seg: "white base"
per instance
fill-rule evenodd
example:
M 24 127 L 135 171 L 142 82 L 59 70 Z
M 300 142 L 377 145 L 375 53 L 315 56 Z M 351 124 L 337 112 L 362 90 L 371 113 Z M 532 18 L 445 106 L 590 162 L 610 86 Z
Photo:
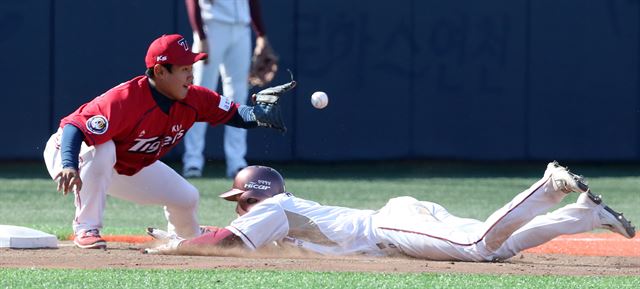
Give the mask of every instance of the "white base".
M 58 246 L 58 241 L 55 236 L 38 230 L 24 227 L 7 225 L 0 225 L 0 248 L 57 248 Z

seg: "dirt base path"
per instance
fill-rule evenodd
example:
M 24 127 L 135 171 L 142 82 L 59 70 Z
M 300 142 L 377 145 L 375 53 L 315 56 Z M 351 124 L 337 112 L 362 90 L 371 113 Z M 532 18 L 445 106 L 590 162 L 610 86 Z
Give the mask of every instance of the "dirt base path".
M 508 274 L 544 275 L 590 275 L 594 276 L 631 275 L 640 276 L 640 256 L 581 256 L 558 254 L 523 253 L 507 261 L 495 263 L 483 263 L 428 261 L 406 258 L 329 257 L 322 257 L 297 253 L 286 255 L 264 254 L 246 257 L 149 255 L 141 254 L 139 248 L 141 244 L 109 243 L 109 250 L 82 250 L 74 247 L 70 241 L 63 241 L 58 249 L 31 249 L 27 250 L 7 249 L 0 249 L 0 267 L 23 268 L 73 268 L 82 269 L 127 268 L 188 269 L 241 269 L 328 271 L 383 272 L 424 272 L 457 273 Z

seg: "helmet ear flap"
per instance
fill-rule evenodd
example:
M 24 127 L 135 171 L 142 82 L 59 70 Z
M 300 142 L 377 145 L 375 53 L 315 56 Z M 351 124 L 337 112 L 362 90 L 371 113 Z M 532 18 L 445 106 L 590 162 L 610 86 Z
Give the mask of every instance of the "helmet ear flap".
M 225 200 L 237 202 L 236 212 L 240 215 L 245 214 L 254 205 L 268 198 L 285 192 L 285 185 L 283 177 L 273 168 L 262 166 L 250 166 L 240 170 L 234 179 L 234 183 L 232 189 L 220 195 Z
M 238 202 L 236 212 L 240 215 L 242 215 L 250 210 L 253 206 L 262 201 L 272 196 L 270 196 L 265 194 L 261 192 L 250 190 L 252 191 L 247 191 L 242 194 L 238 197 L 237 204 Z
M 250 205 L 258 203 L 261 200 L 259 200 L 255 198 L 248 198 L 246 201 L 246 203 Z

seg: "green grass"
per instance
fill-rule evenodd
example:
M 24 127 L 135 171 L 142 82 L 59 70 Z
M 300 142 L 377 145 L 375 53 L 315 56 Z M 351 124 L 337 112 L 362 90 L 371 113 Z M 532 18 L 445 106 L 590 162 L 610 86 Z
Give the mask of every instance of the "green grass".
M 296 164 L 270 164 L 283 173 L 287 180 L 287 189 L 297 196 L 317 201 L 323 204 L 372 209 L 381 208 L 390 197 L 406 195 L 443 204 L 452 213 L 460 216 L 484 219 L 519 192 L 527 188 L 541 176 L 546 164 L 433 162 L 427 163 L 402 162 L 304 165 Z M 0 288 L 83 288 L 87 287 L 108 288 L 199 288 L 207 287 L 230 288 L 509 288 L 639 288 L 640 277 L 605 277 L 509 276 L 438 274 L 327 273 L 236 270 L 47 270 L 0 268 Z M 59 195 L 41 163 L 0 164 L 0 223 L 31 227 L 51 233 L 63 238 L 71 234 L 71 223 L 74 213 L 73 197 Z M 587 176 L 594 191 L 602 193 L 610 206 L 625 213 L 628 218 L 640 223 L 640 165 L 626 164 L 609 165 L 591 164 L 572 164 L 572 169 Z M 147 226 L 163 227 L 167 224 L 160 206 L 141 206 L 109 197 L 105 213 L 103 234 L 142 234 Z M 216 196 L 231 187 L 231 181 L 222 177 L 224 170 L 221 164 L 213 164 L 206 168 L 206 178 L 191 180 L 201 193 L 199 216 L 202 224 L 225 225 L 234 218 L 234 204 L 220 199 Z M 563 203 L 574 202 L 578 194 L 571 194 Z
M 130 270 L 118 269 L 96 270 L 25 269 L 0 269 L 0 287 L 5 288 L 152 288 L 156 289 L 167 288 L 319 288 L 373 288 L 377 289 L 388 288 L 559 288 L 639 288 L 640 279 L 631 277 L 570 277 L 560 276 L 474 275 L 452 274 L 421 274 L 357 273 L 270 271 L 240 270 Z
M 483 220 L 518 193 L 527 188 L 542 175 L 546 164 L 420 163 L 393 162 L 338 165 L 291 165 L 273 164 L 286 178 L 288 190 L 298 196 L 325 204 L 370 209 L 377 209 L 383 206 L 389 198 L 407 195 L 441 204 L 454 214 Z M 3 214 L 0 223 L 32 227 L 61 237 L 70 235 L 74 209 L 72 195 L 63 196 L 55 190 L 55 184 L 48 177 L 43 164 L 26 163 L 20 164 L 0 165 L 0 210 Z M 593 190 L 603 194 L 607 203 L 633 220 L 640 220 L 640 166 L 627 165 L 607 166 L 578 164 L 571 168 L 588 176 Z M 105 211 L 103 234 L 143 234 L 146 226 L 166 227 L 163 211 L 159 206 L 143 206 L 109 197 Z M 235 216 L 233 203 L 222 200 L 216 196 L 231 187 L 231 181 L 222 177 L 223 167 L 217 163 L 206 168 L 206 178 L 191 180 L 201 193 L 199 211 L 200 223 L 219 226 L 228 224 Z M 562 204 L 576 201 L 577 194 L 570 194 Z

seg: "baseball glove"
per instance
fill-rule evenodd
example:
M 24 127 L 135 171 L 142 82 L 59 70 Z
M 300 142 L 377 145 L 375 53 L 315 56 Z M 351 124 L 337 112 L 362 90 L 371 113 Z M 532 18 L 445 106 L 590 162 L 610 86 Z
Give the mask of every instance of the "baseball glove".
M 297 83 L 293 78 L 291 71 L 289 71 L 291 79 L 291 81 L 287 83 L 277 86 L 264 89 L 253 95 L 252 98 L 253 101 L 258 104 L 262 103 L 271 104 L 276 104 L 279 100 L 282 95 L 295 87 Z
M 259 126 L 267 127 L 276 129 L 284 133 L 286 132 L 286 127 L 282 118 L 278 102 L 280 97 L 285 93 L 295 87 L 297 84 L 291 73 L 292 80 L 285 84 L 265 89 L 253 95 L 252 99 L 255 103 L 253 111 L 254 115 Z
M 252 59 L 252 63 L 249 77 L 249 81 L 252 86 L 257 86 L 262 87 L 272 81 L 278 69 L 278 56 L 273 51 L 269 43 L 265 37 L 260 37 L 256 39 L 256 45 Z

